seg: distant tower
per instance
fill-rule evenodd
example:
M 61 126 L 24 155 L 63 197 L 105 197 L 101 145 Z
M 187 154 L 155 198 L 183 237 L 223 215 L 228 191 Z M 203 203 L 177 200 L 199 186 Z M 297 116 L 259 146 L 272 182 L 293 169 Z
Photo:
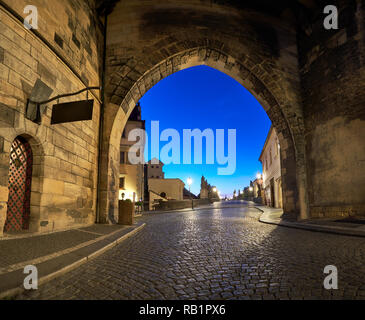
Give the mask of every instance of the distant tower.
M 209 195 L 209 189 L 207 181 L 204 177 L 203 175 L 201 179 L 201 184 L 200 199 L 208 199 Z

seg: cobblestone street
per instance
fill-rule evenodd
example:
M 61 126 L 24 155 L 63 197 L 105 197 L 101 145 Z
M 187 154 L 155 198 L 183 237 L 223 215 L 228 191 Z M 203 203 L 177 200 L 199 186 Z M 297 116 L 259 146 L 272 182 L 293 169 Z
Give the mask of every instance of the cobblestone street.
M 310 299 L 365 299 L 365 238 L 360 238 L 304 231 L 259 223 L 254 217 L 258 212 L 255 208 L 237 207 L 229 202 L 226 207 L 182 212 L 157 214 L 143 217 L 138 220 L 148 223 L 145 229 L 96 259 L 40 287 L 38 291 L 28 292 L 17 299 Z M 323 288 L 323 281 L 326 276 L 323 272 L 325 265 L 337 265 L 339 276 L 339 290 L 328 291 Z

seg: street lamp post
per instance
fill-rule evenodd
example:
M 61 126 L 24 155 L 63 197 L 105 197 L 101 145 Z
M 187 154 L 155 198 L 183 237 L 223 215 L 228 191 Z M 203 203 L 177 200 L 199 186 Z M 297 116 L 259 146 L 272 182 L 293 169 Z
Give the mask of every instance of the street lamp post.
M 189 194 L 191 199 L 192 205 L 192 209 L 194 209 L 193 202 L 193 200 L 191 196 L 191 186 L 193 181 L 192 178 L 189 177 L 187 180 L 187 181 L 189 188 Z
M 250 195 L 252 198 L 251 202 L 252 200 L 253 202 L 253 196 L 254 198 L 253 191 L 254 191 L 253 187 L 249 187 Z

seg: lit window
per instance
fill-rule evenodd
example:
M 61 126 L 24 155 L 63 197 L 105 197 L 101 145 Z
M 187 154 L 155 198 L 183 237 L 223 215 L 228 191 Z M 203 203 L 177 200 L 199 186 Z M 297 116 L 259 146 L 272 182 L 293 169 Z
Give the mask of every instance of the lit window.
M 120 162 L 121 164 L 125 164 L 125 152 L 120 152 Z
M 124 189 L 125 187 L 125 178 L 123 177 L 122 176 L 119 180 L 119 187 L 120 189 Z

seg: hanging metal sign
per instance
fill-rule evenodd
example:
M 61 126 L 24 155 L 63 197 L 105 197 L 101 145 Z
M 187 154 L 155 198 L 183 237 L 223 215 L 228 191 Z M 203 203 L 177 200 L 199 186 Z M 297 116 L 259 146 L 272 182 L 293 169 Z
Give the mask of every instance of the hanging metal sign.
M 58 104 L 54 105 L 52 110 L 51 125 L 56 124 L 67 123 L 71 122 L 92 120 L 94 100 L 81 100 L 83 101 L 78 101 Z
M 88 95 L 88 90 L 100 90 L 100 87 L 87 87 L 77 92 L 72 93 L 62 94 L 45 101 L 39 101 L 50 95 L 52 91 L 46 86 L 39 80 L 38 79 L 31 95 L 27 102 L 27 109 L 26 111 L 28 119 L 40 124 L 41 120 L 41 113 L 40 109 L 41 105 L 45 105 L 53 101 L 63 98 L 78 95 L 86 91 L 86 100 L 77 101 L 65 103 L 58 103 L 52 107 L 51 125 L 71 122 L 92 120 L 94 100 L 89 100 Z

